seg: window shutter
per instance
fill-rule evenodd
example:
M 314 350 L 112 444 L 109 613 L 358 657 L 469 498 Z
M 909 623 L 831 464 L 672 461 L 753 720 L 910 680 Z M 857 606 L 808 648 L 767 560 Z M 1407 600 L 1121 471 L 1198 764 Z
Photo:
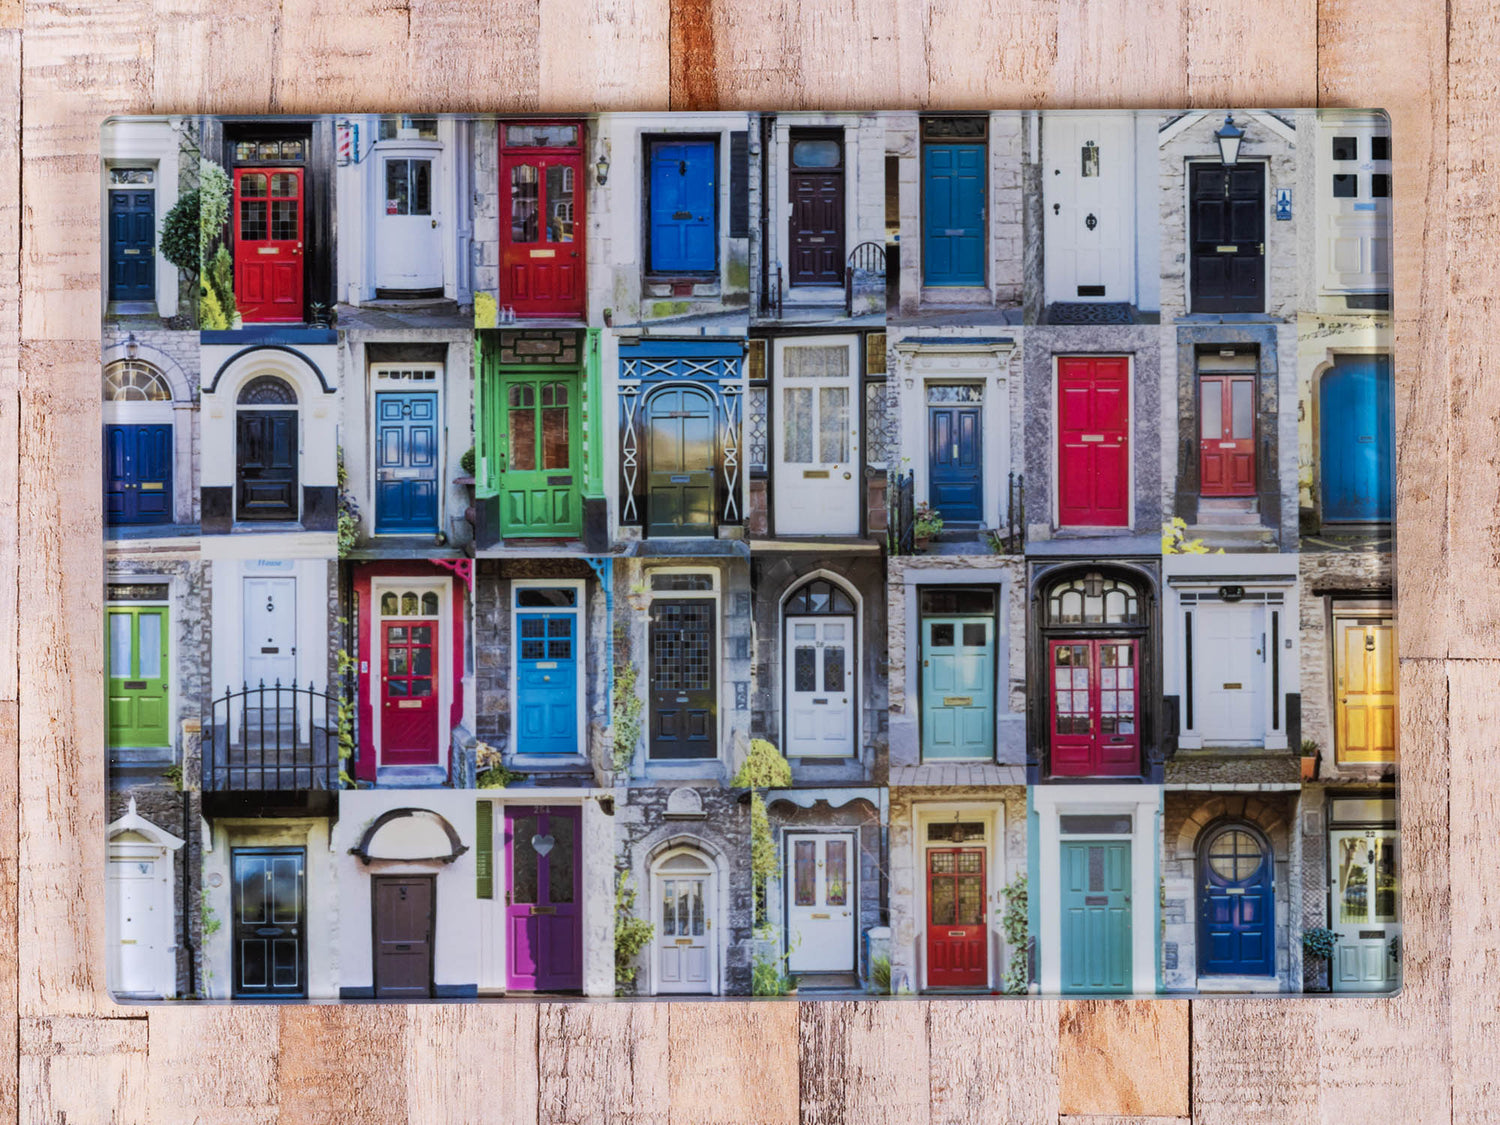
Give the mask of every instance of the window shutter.
M 480 899 L 494 899 L 493 869 L 493 803 L 489 800 L 476 801 L 476 897 Z
M 748 163 L 748 131 L 730 132 L 730 198 L 728 232 L 729 238 L 747 238 L 749 234 Z

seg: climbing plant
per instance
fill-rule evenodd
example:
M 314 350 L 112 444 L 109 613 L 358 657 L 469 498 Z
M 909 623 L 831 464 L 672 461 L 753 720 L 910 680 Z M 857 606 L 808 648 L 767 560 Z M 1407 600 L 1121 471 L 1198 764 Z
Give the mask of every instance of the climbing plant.
M 357 546 L 360 517 L 359 507 L 348 487 L 348 474 L 346 469 L 343 451 L 341 445 L 337 451 L 337 543 L 339 557 L 344 558 Z
M 1011 952 L 1003 977 L 1004 992 L 1011 994 L 1025 994 L 1029 989 L 1029 957 L 1030 947 L 1027 875 L 1022 873 L 1001 890 L 1006 903 L 1001 919 L 1001 925 Z
M 612 690 L 612 732 L 613 740 L 612 767 L 619 774 L 627 771 L 633 758 L 641 733 L 642 704 L 636 690 L 638 670 L 630 658 L 623 625 L 617 625 L 615 630 L 616 654 L 615 675 Z
M 779 866 L 767 810 L 761 791 L 766 788 L 791 786 L 792 776 L 788 761 L 772 743 L 763 739 L 753 739 L 745 761 L 731 781 L 731 785 L 750 789 L 752 883 L 754 894 L 754 918 L 758 924 L 764 919 L 766 908 L 766 887 L 768 880 L 777 874 Z
M 338 682 L 337 731 L 339 766 L 339 781 L 343 788 L 355 788 L 355 781 L 347 771 L 347 764 L 354 754 L 354 722 L 355 702 L 350 686 L 352 673 L 356 664 L 355 658 L 342 646 L 335 654 Z M 341 628 L 347 624 L 348 619 L 340 616 L 335 623 Z
M 234 295 L 232 257 L 223 237 L 231 205 L 232 188 L 228 175 L 219 164 L 203 159 L 200 163 L 200 185 L 198 190 L 199 232 L 200 326 L 205 329 L 228 329 L 233 327 L 237 312 Z
M 615 885 L 616 914 L 615 927 L 615 970 L 617 995 L 627 995 L 633 991 L 639 967 L 637 960 L 638 955 L 651 941 L 654 935 L 654 925 L 633 915 L 637 894 L 626 871 L 618 871 Z

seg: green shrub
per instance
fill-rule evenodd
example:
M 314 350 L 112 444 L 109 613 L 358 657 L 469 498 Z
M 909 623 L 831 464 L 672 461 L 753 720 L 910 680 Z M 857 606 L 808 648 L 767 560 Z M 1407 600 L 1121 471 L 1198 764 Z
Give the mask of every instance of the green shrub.
M 1338 936 L 1335 931 L 1326 927 L 1312 927 L 1302 931 L 1302 944 L 1306 954 L 1329 961 L 1333 955 Z
M 625 995 L 632 991 L 639 968 L 637 958 L 640 951 L 648 946 L 654 935 L 654 925 L 633 915 L 636 893 L 626 872 L 617 872 L 615 889 L 616 897 L 615 948 L 616 995 Z
M 200 210 L 201 190 L 195 189 L 182 194 L 164 218 L 160 235 L 160 250 L 164 257 L 174 266 L 192 276 L 197 276 L 201 265 Z
M 475 475 L 476 459 L 476 452 L 475 448 L 471 446 L 460 458 L 460 468 L 463 473 L 471 477 Z
M 1027 875 L 1021 874 L 1002 890 L 1006 905 L 1001 919 L 1002 929 L 1011 948 L 1010 957 L 1003 976 L 1004 991 L 1011 994 L 1026 994 L 1029 984 L 1029 953 L 1030 947 Z
M 884 995 L 891 993 L 891 966 L 890 959 L 885 956 L 879 956 L 872 959 L 869 972 L 869 983 L 870 991 L 877 994 Z

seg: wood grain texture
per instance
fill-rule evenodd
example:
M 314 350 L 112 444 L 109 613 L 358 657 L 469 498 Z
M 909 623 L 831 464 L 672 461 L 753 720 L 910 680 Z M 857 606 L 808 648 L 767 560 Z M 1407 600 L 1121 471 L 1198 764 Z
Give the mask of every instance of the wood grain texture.
M 978 1001 L 944 1003 L 928 1006 L 929 1076 L 932 1125 L 957 1125 L 993 1121 L 1024 1125 L 1055 1122 L 1059 1109 L 1057 1084 L 1059 1004 L 1051 1001 Z
M 746 1003 L 720 1004 L 682 1003 L 667 1005 L 669 1087 L 670 1091 L 669 1122 L 673 1125 L 798 1125 L 798 1004 L 787 1002 L 763 1001 Z
M 145 1122 L 148 1112 L 147 1050 L 148 1026 L 145 1018 L 109 1019 L 59 1017 L 42 1019 L 22 1018 L 19 1022 L 19 1062 L 22 1096 L 18 1114 L 21 1121 L 66 1125 L 114 1125 L 121 1122 Z
M 928 1016 L 940 1020 L 958 1004 L 952 1001 L 919 1002 L 858 1002 L 810 1002 L 799 1004 L 800 1104 L 802 1125 L 838 1125 L 847 1121 L 871 1125 L 921 1125 L 933 1121 L 930 1096 Z
M 586 1006 L 550 1004 L 540 1006 L 538 1034 L 538 1120 L 565 1125 L 666 1125 L 670 1118 L 670 1096 L 668 1086 L 668 1005 L 657 1003 L 624 1003 Z
M 1062 1004 L 1059 1035 L 1059 1100 L 1062 1114 L 1130 1114 L 1144 1116 L 1182 1116 L 1188 1113 L 1188 1003 L 1184 1001 L 1084 1001 Z
M 149 1029 L 148 1079 L 152 1125 L 190 1125 L 210 1121 L 220 1125 L 272 1125 L 279 1120 L 278 1056 L 281 1038 L 279 1021 L 251 1009 L 223 1006 L 206 1009 L 164 1005 L 152 1007 L 147 1014 Z M 234 1061 L 232 1066 L 204 1067 L 204 1057 Z
M 406 1101 L 409 1121 L 486 1121 L 501 1125 L 532 1125 L 539 1120 L 537 1071 L 538 1005 L 413 1006 L 409 1011 L 404 1049 L 407 1090 Z

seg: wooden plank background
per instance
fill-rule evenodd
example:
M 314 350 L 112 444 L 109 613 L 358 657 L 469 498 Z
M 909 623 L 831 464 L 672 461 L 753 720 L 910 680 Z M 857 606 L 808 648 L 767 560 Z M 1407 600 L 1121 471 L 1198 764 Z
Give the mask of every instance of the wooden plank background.
M 1492 885 L 1500 787 L 1490 785 L 1500 687 L 1500 355 L 1500 80 L 1497 5 L 1483 0 L 432 0 L 0 0 L 0 1118 L 71 1125 L 99 1122 L 415 1122 L 964 1125 L 983 1122 L 1475 1123 L 1495 1119 L 1500 1069 L 1500 918 Z M 103 994 L 103 735 L 100 702 L 98 127 L 104 113 L 846 107 L 1263 106 L 1385 106 L 1394 118 L 1405 932 L 1405 992 L 1394 1000 L 1039 1002 L 954 1001 L 121 1009 Z

